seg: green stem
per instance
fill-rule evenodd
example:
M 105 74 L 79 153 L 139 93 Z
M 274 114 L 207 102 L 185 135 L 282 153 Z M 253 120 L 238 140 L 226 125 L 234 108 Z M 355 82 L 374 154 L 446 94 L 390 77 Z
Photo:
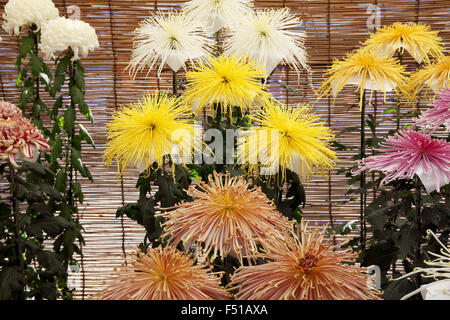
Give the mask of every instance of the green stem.
M 176 95 L 178 94 L 178 73 L 174 71 L 173 72 L 173 94 Z
M 366 174 L 363 170 L 360 175 L 360 185 L 361 191 L 360 204 L 360 240 L 362 249 L 365 250 L 366 234 L 365 235 L 366 230 L 365 219 L 366 199 L 367 195 L 366 184 Z M 366 152 L 365 145 L 366 147 L 365 138 L 365 124 L 366 94 L 365 89 L 361 89 L 365 91 L 363 91 L 361 108 L 361 131 L 360 129 L 361 136 L 360 155 L 362 161 L 366 156 Z
M 217 31 L 215 35 L 216 37 L 216 55 L 219 56 L 220 56 L 220 31 Z
M 40 98 L 40 80 L 39 75 L 38 75 L 35 80 L 35 98 L 34 103 L 35 107 L 39 102 Z M 34 47 L 35 55 L 38 56 L 39 50 L 38 43 L 39 45 L 39 39 L 38 34 L 34 31 L 33 30 Z M 40 111 L 39 113 L 36 117 L 36 120 L 40 120 Z
M 418 234 L 419 234 L 417 251 L 416 252 L 416 264 L 420 264 L 421 258 L 421 252 L 422 236 L 421 215 L 421 207 L 422 203 L 421 194 L 422 189 L 421 187 L 421 183 L 419 178 L 417 178 L 416 183 L 416 209 Z M 422 283 L 420 274 L 418 274 L 417 277 L 418 286 L 420 287 Z
M 14 235 L 16 244 L 15 248 L 19 266 L 22 282 L 21 295 L 21 299 L 25 299 L 25 272 L 23 252 L 20 225 L 19 208 L 15 194 L 15 181 L 16 177 L 14 168 L 11 164 L 10 169 L 10 175 L 11 209 L 15 230 Z
M 401 122 L 401 106 L 400 101 L 397 101 L 396 114 L 396 130 L 397 132 L 400 130 Z M 403 55 L 401 51 L 398 51 L 398 56 L 399 64 L 402 65 L 403 57 Z

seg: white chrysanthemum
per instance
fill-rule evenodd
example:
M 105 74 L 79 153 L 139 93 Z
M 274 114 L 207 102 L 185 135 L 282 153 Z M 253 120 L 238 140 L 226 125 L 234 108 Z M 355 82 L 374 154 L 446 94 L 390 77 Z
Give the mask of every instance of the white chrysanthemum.
M 148 75 L 156 63 L 160 63 L 158 70 L 158 77 L 160 74 L 165 63 L 176 73 L 188 60 L 192 62 L 196 59 L 202 59 L 211 53 L 211 41 L 204 35 L 198 32 L 198 25 L 193 20 L 189 19 L 186 15 L 175 12 L 171 12 L 166 15 L 157 13 L 152 16 L 141 23 L 140 27 L 135 30 L 134 48 L 129 66 L 131 74 L 134 76 L 146 67 L 149 67 Z
M 309 71 L 307 63 L 307 54 L 304 45 L 306 33 L 302 31 L 294 29 L 300 26 L 302 23 L 298 18 L 290 14 L 289 7 L 276 10 L 258 10 L 241 19 L 240 24 L 231 27 L 230 37 L 225 40 L 225 55 L 235 54 L 239 56 L 247 55 L 255 62 L 265 68 L 268 77 L 279 63 L 285 63 L 291 65 L 299 74 L 300 66 Z
M 197 21 L 201 22 L 204 32 L 209 36 L 226 26 L 230 26 L 238 22 L 241 17 L 249 13 L 253 4 L 253 0 L 192 0 L 183 4 L 183 10 L 188 16 Z
M 42 26 L 40 48 L 44 54 L 48 56 L 64 51 L 70 48 L 73 50 L 74 54 L 73 60 L 78 60 L 80 54 L 83 58 L 87 56 L 89 52 L 99 47 L 99 44 L 95 29 L 85 22 L 78 20 L 67 19 L 63 17 L 59 17 L 49 21 Z
M 21 27 L 35 24 L 38 29 L 47 21 L 59 16 L 59 11 L 51 0 L 9 0 L 4 9 L 3 20 L 4 18 L 3 28 L 9 35 L 18 35 Z

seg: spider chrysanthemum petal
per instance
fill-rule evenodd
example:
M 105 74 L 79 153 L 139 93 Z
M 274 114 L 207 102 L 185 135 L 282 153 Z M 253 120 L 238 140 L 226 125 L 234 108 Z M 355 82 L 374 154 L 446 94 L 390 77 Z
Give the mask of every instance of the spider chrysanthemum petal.
M 375 170 L 384 172 L 386 176 L 382 181 L 386 183 L 399 179 L 413 178 L 414 174 L 418 176 L 429 193 L 435 190 L 439 191 L 442 186 L 450 183 L 450 143 L 440 139 L 435 139 L 421 133 L 410 130 L 400 132 L 394 136 L 390 137 L 375 150 L 382 154 L 369 157 L 364 160 L 364 166 L 354 174 L 357 174 L 365 170 Z
M 201 26 L 206 34 L 209 36 L 215 33 L 226 26 L 231 26 L 237 23 L 241 17 L 250 11 L 253 4 L 253 0 L 191 0 L 183 4 L 183 12 L 189 17 L 196 21 L 201 22 Z
M 450 131 L 450 88 L 446 88 L 439 93 L 438 98 L 435 99 L 434 103 L 434 107 L 423 112 L 419 118 L 416 122 L 416 125 L 423 126 L 429 128 L 433 131 L 430 132 L 430 135 L 442 125 L 445 125 L 447 131 Z
M 115 159 L 118 165 L 118 169 L 121 174 L 126 174 L 126 167 L 130 164 L 136 167 L 142 171 L 149 168 L 155 161 L 159 168 L 163 166 L 163 157 L 171 154 L 175 151 L 190 153 L 194 145 L 194 128 L 193 121 L 189 117 L 191 111 L 189 107 L 182 103 L 180 99 L 157 91 L 153 94 L 149 94 L 141 100 L 131 104 L 113 113 L 112 120 L 107 123 L 108 135 L 107 149 L 104 155 L 108 166 Z M 186 154 L 182 154 L 181 161 L 187 159 Z
M 422 61 L 429 62 L 429 56 L 436 58 L 441 58 L 443 49 L 442 44 L 442 39 L 438 35 L 438 31 L 432 31 L 430 27 L 426 25 L 413 23 L 403 23 L 397 22 L 393 24 L 377 30 L 364 44 L 368 50 L 380 55 L 391 56 L 399 49 L 401 53 L 404 50 L 408 51 L 413 58 L 420 64 Z
M 370 99 L 374 90 L 381 90 L 384 94 L 384 98 L 386 101 L 386 93 L 394 90 L 402 93 L 406 92 L 405 84 L 406 78 L 405 66 L 400 65 L 396 60 L 390 57 L 380 57 L 365 48 L 362 48 L 355 52 L 348 55 L 342 60 L 334 60 L 333 64 L 326 73 L 328 77 L 317 91 L 320 97 L 332 95 L 334 99 L 333 104 L 339 92 L 347 85 L 356 85 L 360 92 L 360 108 L 362 107 L 364 90 L 370 90 L 371 94 Z
M 227 300 L 228 296 L 224 288 L 220 286 L 220 273 L 212 273 L 209 268 L 202 264 L 195 264 L 188 254 L 179 251 L 172 247 L 159 247 L 154 249 L 149 248 L 145 254 L 139 251 L 136 255 L 128 255 L 128 262 L 117 272 L 117 276 L 110 285 L 97 294 L 95 298 L 103 300 Z
M 211 51 L 211 42 L 205 35 L 198 31 L 197 23 L 182 13 L 170 12 L 166 14 L 155 13 L 149 18 L 143 21 L 135 31 L 134 46 L 130 62 L 128 67 L 133 77 L 140 71 L 148 67 L 147 76 L 156 64 L 159 63 L 157 74 L 160 75 L 165 64 L 167 64 L 173 71 L 177 72 L 181 67 L 185 66 L 186 60 L 192 63 L 196 60 L 205 58 Z
M 195 201 L 181 204 L 179 208 L 166 214 L 168 220 L 164 226 L 166 232 L 164 236 L 170 236 L 171 242 L 176 246 L 181 240 L 186 248 L 196 247 L 199 256 L 213 260 L 218 256 L 225 257 L 230 254 L 236 257 L 242 262 L 243 258 L 258 251 L 256 239 L 271 236 L 276 237 L 282 235 L 282 230 L 289 228 L 290 222 L 278 212 L 262 191 L 257 187 L 252 187 L 241 177 L 231 177 L 229 173 L 225 174 L 218 174 L 214 171 L 214 176 L 210 175 L 208 183 L 202 181 L 196 186 L 190 186 L 188 193 Z
M 380 292 L 369 285 L 369 274 L 365 273 L 365 269 L 354 264 L 358 254 L 349 247 L 343 250 L 338 248 L 344 244 L 332 245 L 330 240 L 324 241 L 326 227 L 322 231 L 317 227 L 312 229 L 302 222 L 301 229 L 301 235 L 292 230 L 284 239 L 276 238 L 267 238 L 261 241 L 264 248 L 264 258 L 268 259 L 267 263 L 259 265 L 245 266 L 239 268 L 232 277 L 230 291 L 238 290 L 234 297 L 239 300 L 338 300 L 349 299 L 359 300 L 378 299 Z
M 234 106 L 240 107 L 241 111 L 244 112 L 252 107 L 253 103 L 260 101 L 263 96 L 268 94 L 264 91 L 265 85 L 261 84 L 261 79 L 264 75 L 264 71 L 257 66 L 253 62 L 240 59 L 236 56 L 227 57 L 221 56 L 217 58 L 209 57 L 208 61 L 195 67 L 195 71 L 187 72 L 186 76 L 187 82 L 186 89 L 183 97 L 186 103 L 190 104 L 195 111 L 199 113 L 205 108 L 211 109 L 214 104 L 219 104 L 223 113 L 228 112 L 232 112 Z
M 330 142 L 334 140 L 334 135 L 331 129 L 325 126 L 318 116 L 312 113 L 312 107 L 304 106 L 291 107 L 272 99 L 266 99 L 262 109 L 253 114 L 251 118 L 258 123 L 258 127 L 253 127 L 238 140 L 238 162 L 249 166 L 251 172 L 257 164 L 269 166 L 275 166 L 274 170 L 278 173 L 279 165 L 282 169 L 282 176 L 286 177 L 286 169 L 296 172 L 303 181 L 307 180 L 314 171 L 325 173 L 335 165 L 336 153 L 330 147 Z
M 306 37 L 306 33 L 295 29 L 303 23 L 295 16 L 290 14 L 289 8 L 274 10 L 258 10 L 242 18 L 240 23 L 231 28 L 230 36 L 225 41 L 225 55 L 235 54 L 239 56 L 246 55 L 252 60 L 264 68 L 266 72 L 265 77 L 269 76 L 279 63 L 284 63 L 293 67 L 299 75 L 301 66 L 309 72 L 308 59 L 304 44 Z

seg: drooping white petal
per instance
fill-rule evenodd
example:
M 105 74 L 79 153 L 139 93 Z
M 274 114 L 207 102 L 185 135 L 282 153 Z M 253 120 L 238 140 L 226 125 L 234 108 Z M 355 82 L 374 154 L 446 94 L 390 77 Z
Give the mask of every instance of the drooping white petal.
M 308 71 L 310 70 L 307 64 L 307 54 L 305 48 L 304 42 L 306 38 L 306 33 L 297 29 L 303 24 L 298 18 L 291 14 L 288 8 L 274 10 L 258 10 L 240 19 L 240 23 L 230 27 L 230 34 L 225 40 L 225 55 L 230 55 L 247 56 L 266 70 L 266 78 L 271 74 L 278 64 L 285 63 L 293 67 L 299 75 L 301 66 Z
M 426 287 L 422 286 L 423 290 L 421 292 L 422 296 L 424 300 L 450 300 L 450 280 L 439 280 L 441 281 L 436 281 Z
M 418 166 L 416 173 L 425 187 L 427 192 L 430 193 L 438 189 L 439 192 L 439 188 L 450 183 L 450 179 L 446 175 L 442 174 L 440 170 L 433 164 L 429 164 L 431 165 L 431 169 L 427 171 L 424 168 L 422 164 Z
M 147 76 L 157 62 L 161 63 L 158 69 L 158 77 L 162 71 L 164 65 L 167 64 L 172 70 L 176 72 L 182 67 L 184 67 L 186 62 L 204 58 L 211 53 L 212 43 L 206 36 L 199 31 L 198 23 L 185 15 L 174 12 L 171 12 L 166 15 L 156 14 L 141 23 L 140 27 L 135 30 L 134 47 L 129 65 L 130 72 L 134 77 L 140 71 L 147 67 L 149 68 Z

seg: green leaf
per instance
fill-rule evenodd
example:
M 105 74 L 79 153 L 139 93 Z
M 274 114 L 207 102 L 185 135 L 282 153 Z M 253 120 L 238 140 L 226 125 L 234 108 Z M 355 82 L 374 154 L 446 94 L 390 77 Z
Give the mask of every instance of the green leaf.
M 0 300 L 5 300 L 14 299 L 17 292 L 22 290 L 22 277 L 18 265 L 13 267 L 7 267 L 0 272 Z
M 62 153 L 62 141 L 60 136 L 58 134 L 55 139 L 53 143 L 52 148 L 51 154 L 53 159 L 55 160 L 61 157 Z
M 82 124 L 78 124 L 80 128 L 80 134 L 81 138 L 89 144 L 95 149 L 95 145 L 93 140 L 91 136 L 87 130 Z
M 56 96 L 56 93 L 60 91 L 65 81 L 65 76 L 71 61 L 70 62 L 70 57 L 66 56 L 65 57 L 61 59 L 57 66 L 55 73 L 55 77 L 53 85 L 50 91 L 51 96 L 54 97 Z
M 84 199 L 84 196 L 82 191 L 81 184 L 77 182 L 72 184 L 73 192 L 75 197 L 78 198 L 79 202 L 82 203 L 83 203 Z
M 389 108 L 383 111 L 382 114 L 386 114 L 395 113 L 397 112 L 397 108 L 393 107 L 392 107 L 390 108 Z
M 44 231 L 46 233 L 50 236 L 54 237 L 58 236 L 64 229 L 68 228 L 72 225 L 68 220 L 61 216 L 49 216 L 45 217 L 39 217 L 33 220 L 29 228 L 30 229 L 30 233 L 38 237 L 42 237 Z
M 410 253 L 417 249 L 420 236 L 416 225 L 412 223 L 406 223 L 400 230 L 398 234 L 396 234 L 396 240 L 400 248 L 400 253 L 402 257 L 406 257 Z
M 70 135 L 73 132 L 76 118 L 76 114 L 74 108 L 72 107 L 68 107 L 64 114 L 64 129 L 66 132 L 66 133 Z
M 25 57 L 34 47 L 34 41 L 33 37 L 29 36 L 25 36 L 20 39 L 19 52 L 19 54 L 21 58 Z
M 70 93 L 71 99 L 74 105 L 78 105 L 79 106 L 80 104 L 84 103 L 84 96 L 80 89 L 76 86 L 71 86 L 70 89 Z
M 30 65 L 32 73 L 34 77 L 38 77 L 40 74 L 42 70 L 42 62 L 39 57 L 35 54 L 33 52 L 30 57 Z
M 66 190 L 67 175 L 66 175 L 65 171 L 62 170 L 57 173 L 55 183 L 55 189 L 62 193 Z

